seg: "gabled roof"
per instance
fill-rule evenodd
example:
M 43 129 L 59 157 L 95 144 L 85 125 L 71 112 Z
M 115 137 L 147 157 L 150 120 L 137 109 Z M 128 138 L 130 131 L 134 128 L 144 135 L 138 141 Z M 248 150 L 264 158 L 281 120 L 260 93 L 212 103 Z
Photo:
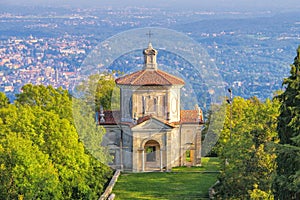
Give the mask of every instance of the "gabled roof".
M 141 117 L 142 119 L 137 121 L 137 122 L 132 128 L 132 130 L 144 130 L 148 131 L 150 130 L 154 130 L 158 131 L 164 129 L 164 130 L 169 129 L 171 129 L 175 127 L 175 124 L 171 123 L 168 123 L 167 121 L 151 116 L 144 116 L 146 117 Z
M 159 86 L 164 85 L 168 86 L 173 85 L 184 85 L 184 81 L 181 79 L 175 76 L 169 74 L 161 70 L 152 70 L 144 69 L 122 77 L 116 79 L 116 84 L 121 85 L 143 86 Z

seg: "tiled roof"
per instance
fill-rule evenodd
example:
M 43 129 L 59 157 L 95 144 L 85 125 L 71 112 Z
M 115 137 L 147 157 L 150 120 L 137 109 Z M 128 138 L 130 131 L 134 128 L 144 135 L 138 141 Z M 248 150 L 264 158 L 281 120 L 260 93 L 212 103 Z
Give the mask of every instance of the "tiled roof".
M 151 118 L 153 117 L 150 115 L 148 115 L 143 117 L 138 118 L 137 123 L 138 124 L 142 123 L 150 119 Z
M 125 123 L 128 124 L 130 126 L 132 126 L 140 124 L 152 118 L 155 118 L 170 126 L 176 125 L 179 124 L 193 124 L 198 123 L 202 124 L 203 122 L 202 115 L 198 115 L 198 111 L 196 110 L 181 110 L 180 113 L 180 122 L 174 122 L 170 123 L 165 120 L 162 120 L 157 118 L 150 115 L 145 116 L 138 119 L 136 124 L 130 123 Z M 104 117 L 105 121 L 104 122 L 100 122 L 100 115 L 98 116 L 99 122 L 99 124 L 104 125 L 115 125 L 120 123 L 121 115 L 120 111 L 104 111 Z
M 181 110 L 180 113 L 180 121 L 181 125 L 183 123 L 203 123 L 202 115 L 199 115 L 199 111 L 195 110 Z
M 104 120 L 106 121 L 102 122 L 100 121 L 101 119 L 100 117 L 100 113 L 98 114 L 99 124 L 106 125 L 111 125 L 118 124 L 120 122 L 121 116 L 121 112 L 119 111 L 105 111 L 103 112 L 104 116 Z
M 116 79 L 116 83 L 120 85 L 128 85 L 145 86 L 164 85 L 184 85 L 184 81 L 181 79 L 175 76 L 169 74 L 161 70 L 150 70 L 144 69 L 122 77 Z

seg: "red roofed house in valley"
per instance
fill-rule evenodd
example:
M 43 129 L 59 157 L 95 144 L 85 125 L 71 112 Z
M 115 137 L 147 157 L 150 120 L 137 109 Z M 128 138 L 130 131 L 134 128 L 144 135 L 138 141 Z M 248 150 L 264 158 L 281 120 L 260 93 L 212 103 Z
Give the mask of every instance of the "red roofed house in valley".
M 176 166 L 192 165 L 197 165 L 201 163 L 201 128 L 203 125 L 203 118 L 201 109 L 197 106 L 192 110 L 180 110 L 180 91 L 184 84 L 183 80 L 158 69 L 156 60 L 157 52 L 149 42 L 148 48 L 144 49 L 144 69 L 116 79 L 115 81 L 120 90 L 120 111 L 105 111 L 101 110 L 99 113 L 99 124 L 105 127 L 107 132 L 103 140 L 103 145 L 107 146 L 114 159 L 110 165 L 114 168 L 123 170 L 136 172 L 155 171 L 167 171 Z

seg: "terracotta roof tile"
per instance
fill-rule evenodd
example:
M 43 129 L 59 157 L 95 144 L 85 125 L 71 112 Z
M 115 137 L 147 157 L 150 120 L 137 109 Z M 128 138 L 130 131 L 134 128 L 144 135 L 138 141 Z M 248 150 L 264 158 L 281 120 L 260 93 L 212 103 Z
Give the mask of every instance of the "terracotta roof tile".
M 169 74 L 161 70 L 148 70 L 144 69 L 122 77 L 116 79 L 116 83 L 120 85 L 130 85 L 143 86 L 164 85 L 184 85 L 184 81 L 181 79 L 175 76 Z
M 180 113 L 180 122 L 183 123 L 203 123 L 202 115 L 199 115 L 198 111 L 196 110 L 181 110 Z
M 150 115 L 148 115 L 143 117 L 138 118 L 137 123 L 138 124 L 142 123 L 150 119 L 151 118 L 153 117 Z

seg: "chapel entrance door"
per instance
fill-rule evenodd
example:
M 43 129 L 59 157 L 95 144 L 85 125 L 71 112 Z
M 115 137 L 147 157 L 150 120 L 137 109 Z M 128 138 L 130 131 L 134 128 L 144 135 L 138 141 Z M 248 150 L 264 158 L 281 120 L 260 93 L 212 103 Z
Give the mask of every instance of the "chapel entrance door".
M 150 140 L 145 144 L 144 149 L 145 157 L 144 155 L 145 162 L 145 170 L 147 171 L 151 171 L 160 170 L 161 155 L 160 152 L 160 146 L 158 142 L 154 140 Z

